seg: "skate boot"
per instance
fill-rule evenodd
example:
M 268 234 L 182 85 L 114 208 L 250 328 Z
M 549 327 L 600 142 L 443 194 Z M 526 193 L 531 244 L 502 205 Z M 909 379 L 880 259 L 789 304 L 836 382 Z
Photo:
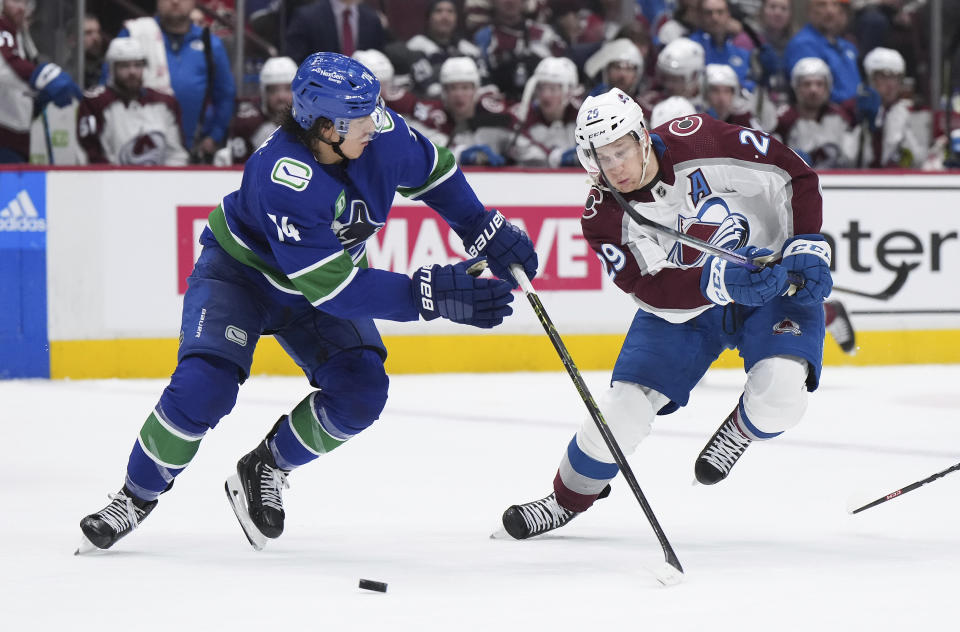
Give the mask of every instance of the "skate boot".
M 233 509 L 251 545 L 258 551 L 264 547 L 267 538 L 278 538 L 283 532 L 285 515 L 282 502 L 282 488 L 289 488 L 287 481 L 287 471 L 278 468 L 268 445 L 268 439 L 264 439 L 255 449 L 240 459 L 237 464 L 237 474 L 228 478 L 225 484 L 226 493 Z
M 513 538 L 519 540 L 530 538 L 556 529 L 565 525 L 582 512 L 573 512 L 561 506 L 557 501 L 555 491 L 542 499 L 519 505 L 512 505 L 505 511 L 502 517 L 503 527 L 507 534 Z M 608 484 L 599 494 L 598 499 L 608 497 L 611 488 Z
M 116 494 L 108 494 L 111 501 L 108 505 L 99 511 L 83 518 L 79 524 L 86 539 L 76 553 L 83 553 L 93 549 L 87 543 L 99 549 L 107 549 L 138 526 L 151 512 L 157 504 L 158 500 L 144 501 L 136 497 L 125 486 Z
M 739 430 L 735 423 L 736 409 L 723 423 L 709 441 L 699 455 L 695 463 L 695 477 L 698 482 L 705 485 L 712 485 L 725 479 L 734 465 L 752 441 Z
M 837 301 L 829 301 L 824 303 L 824 307 L 826 318 L 826 329 L 833 337 L 837 343 L 845 353 L 852 355 L 856 353 L 855 332 L 845 308 L 841 302 Z

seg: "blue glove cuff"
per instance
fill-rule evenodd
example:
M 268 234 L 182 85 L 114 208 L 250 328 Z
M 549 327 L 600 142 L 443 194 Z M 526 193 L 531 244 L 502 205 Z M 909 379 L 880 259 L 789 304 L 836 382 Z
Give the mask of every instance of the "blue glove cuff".
M 832 253 L 829 243 L 820 235 L 811 234 L 807 235 L 798 235 L 786 241 L 782 251 L 782 259 L 790 256 L 806 254 L 815 256 L 821 259 L 829 266 L 831 265 Z
M 36 91 L 41 91 L 47 87 L 51 81 L 61 74 L 62 70 L 61 67 L 54 63 L 48 63 L 37 66 L 31 75 L 30 80 L 30 84 Z

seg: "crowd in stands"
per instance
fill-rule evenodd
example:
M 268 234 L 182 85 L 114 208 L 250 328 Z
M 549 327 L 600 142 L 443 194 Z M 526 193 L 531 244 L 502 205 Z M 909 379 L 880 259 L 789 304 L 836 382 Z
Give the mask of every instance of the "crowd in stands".
M 230 55 L 232 0 L 158 0 L 148 3 L 148 15 L 127 19 L 110 35 L 100 28 L 102 15 L 87 14 L 83 26 L 85 71 L 80 86 L 58 65 L 43 61 L 28 31 L 31 0 L 0 0 L 0 162 L 28 162 L 30 124 L 49 106 L 76 106 L 77 162 L 135 165 L 242 164 L 275 128 L 292 98 L 289 85 L 300 61 L 315 50 L 335 51 L 358 58 L 380 78 L 384 101 L 436 144 L 448 147 L 462 165 L 548 167 L 578 167 L 573 131 L 581 99 L 617 87 L 641 104 L 651 129 L 679 116 L 701 114 L 777 136 L 815 168 L 907 168 L 938 170 L 957 166 L 960 137 L 937 104 L 924 103 L 915 78 L 924 58 L 917 50 L 926 29 L 927 0 L 247 0 L 247 36 L 260 43 L 247 54 L 260 67 L 255 95 L 235 85 Z

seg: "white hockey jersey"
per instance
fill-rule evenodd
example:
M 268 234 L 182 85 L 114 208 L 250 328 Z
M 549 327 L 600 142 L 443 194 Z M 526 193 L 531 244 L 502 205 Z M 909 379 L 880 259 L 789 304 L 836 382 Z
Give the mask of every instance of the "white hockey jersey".
M 748 244 L 779 252 L 784 241 L 793 235 L 818 233 L 821 229 L 822 205 L 818 176 L 794 152 L 762 132 L 720 122 L 706 115 L 695 115 L 673 120 L 653 130 L 653 144 L 660 166 L 657 177 L 644 188 L 623 195 L 643 217 L 716 246 L 733 250 Z M 616 285 L 634 298 L 640 308 L 671 322 L 685 322 L 714 306 L 700 292 L 700 277 L 707 255 L 648 228 L 642 228 L 627 215 L 607 189 L 595 186 L 589 193 L 581 223 L 585 238 L 595 251 Z
M 179 104 L 173 97 L 148 88 L 143 88 L 138 98 L 125 101 L 113 87 L 100 86 L 86 93 L 78 111 L 77 130 L 79 141 L 91 164 L 106 163 L 121 165 L 141 165 L 182 166 L 187 164 L 188 156 L 181 137 L 180 112 Z

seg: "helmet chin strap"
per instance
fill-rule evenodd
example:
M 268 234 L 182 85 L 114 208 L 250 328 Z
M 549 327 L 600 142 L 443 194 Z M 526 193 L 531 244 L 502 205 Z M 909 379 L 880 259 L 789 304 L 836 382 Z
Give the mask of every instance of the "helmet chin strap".
M 345 161 L 350 159 L 344 155 L 341 149 L 341 146 L 345 139 L 342 135 L 339 140 L 335 142 L 331 142 L 321 137 L 318 139 L 323 143 L 328 145 L 337 155 Z

